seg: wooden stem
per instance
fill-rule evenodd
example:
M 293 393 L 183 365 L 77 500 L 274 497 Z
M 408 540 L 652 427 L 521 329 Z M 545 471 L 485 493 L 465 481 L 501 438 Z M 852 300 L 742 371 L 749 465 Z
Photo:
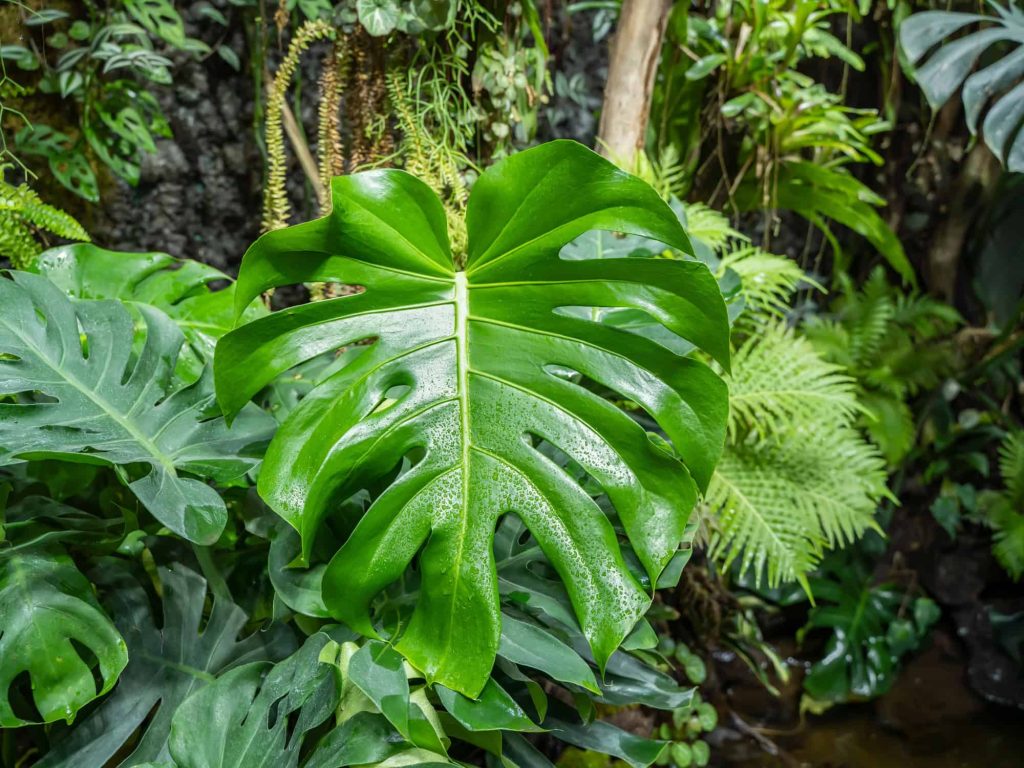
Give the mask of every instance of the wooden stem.
M 631 166 L 644 146 L 653 89 L 665 28 L 673 0 L 623 0 L 616 32 L 611 44 L 608 80 L 605 91 L 598 133 L 598 149 L 605 156 Z

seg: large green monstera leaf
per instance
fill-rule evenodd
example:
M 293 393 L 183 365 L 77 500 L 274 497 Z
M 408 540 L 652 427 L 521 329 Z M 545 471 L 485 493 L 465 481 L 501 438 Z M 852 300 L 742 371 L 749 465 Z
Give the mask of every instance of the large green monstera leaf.
M 16 677 L 25 671 L 29 675 L 34 703 L 45 722 L 63 719 L 70 722 L 82 706 L 111 688 L 129 660 L 125 643 L 97 601 L 89 583 L 66 553 L 57 546 L 32 546 L 0 553 L 0 727 L 22 726 L 27 722 L 15 714 L 10 702 L 10 689 Z M 84 647 L 97 659 L 102 685 L 97 689 L 92 670 L 80 651 Z
M 189 540 L 206 545 L 217 540 L 228 519 L 224 501 L 212 487 L 186 473 L 228 482 L 240 476 L 257 464 L 258 454 L 249 449 L 268 439 L 274 420 L 251 405 L 230 429 L 216 411 L 209 369 L 201 369 L 200 379 L 187 386 L 174 378 L 177 358 L 185 342 L 181 331 L 163 312 L 143 304 L 136 305 L 146 332 L 141 349 L 133 352 L 133 318 L 126 306 L 116 301 L 71 301 L 50 281 L 37 275 L 12 271 L 10 279 L 0 278 L 0 395 L 12 396 L 0 405 L 0 465 L 38 457 L 55 457 L 84 462 L 148 466 L 148 471 L 122 471 L 131 491 L 162 524 Z
M 694 261 L 655 259 L 561 260 L 560 248 L 586 231 L 598 229 L 645 235 L 687 252 L 690 245 L 674 214 L 651 188 L 574 142 L 555 142 L 509 157 L 477 180 L 467 209 L 468 254 L 452 256 L 442 204 L 428 186 L 405 172 L 380 170 L 334 179 L 331 215 L 265 235 L 246 252 L 236 290 L 237 311 L 272 286 L 329 280 L 364 287 L 361 293 L 279 311 L 222 337 L 214 358 L 218 396 L 226 412 L 235 413 L 272 379 L 307 359 L 363 341 L 370 345 L 357 359 L 317 384 L 286 419 L 269 447 L 259 478 L 260 495 L 300 533 L 307 558 L 320 528 L 353 493 L 374 488 L 377 497 L 327 566 L 322 594 L 329 613 L 366 635 L 377 636 L 370 602 L 416 560 L 421 582 L 418 602 L 395 645 L 427 678 L 473 698 L 481 693 L 499 647 L 501 624 L 493 547 L 495 525 L 506 512 L 519 515 L 568 589 L 576 616 L 601 668 L 649 605 L 642 578 L 653 584 L 679 546 L 698 491 L 706 486 L 723 444 L 727 406 L 726 386 L 707 364 L 579 312 L 580 308 L 636 308 L 728 366 L 728 321 L 721 293 L 706 266 Z M 553 445 L 576 462 L 600 486 L 615 512 L 611 514 L 537 445 Z M 667 437 L 649 435 L 630 415 L 593 391 L 600 386 L 644 408 Z M 622 531 L 643 572 L 629 568 L 617 531 Z
M 86 766 L 115 766 L 119 768 L 136 768 L 150 761 L 163 766 L 169 759 L 168 741 L 175 712 L 185 700 L 222 674 L 252 662 L 281 660 L 293 650 L 292 634 L 280 623 L 263 632 L 245 633 L 248 616 L 227 598 L 213 598 L 209 614 L 204 621 L 204 606 L 210 598 L 204 578 L 179 564 L 156 569 L 162 588 L 161 616 L 156 615 L 147 592 L 133 576 L 112 559 L 101 562 L 93 576 L 106 593 L 108 607 L 126 641 L 129 662 L 116 686 L 98 705 L 79 718 L 74 728 L 50 737 L 51 750 L 36 765 L 40 768 L 82 768 Z

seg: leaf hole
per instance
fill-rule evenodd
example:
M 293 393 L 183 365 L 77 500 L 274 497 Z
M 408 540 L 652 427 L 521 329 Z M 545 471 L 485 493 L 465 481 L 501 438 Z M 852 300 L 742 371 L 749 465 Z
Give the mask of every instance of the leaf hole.
M 98 658 L 90 647 L 72 637 L 70 641 L 76 653 L 89 668 L 92 674 L 95 692 L 103 691 L 104 683 L 101 671 Z
M 599 306 L 566 305 L 553 308 L 554 314 L 597 324 L 613 330 L 628 333 L 655 343 L 680 356 L 688 355 L 695 349 L 695 345 L 671 331 L 645 310 L 629 306 Z
M 32 688 L 30 673 L 26 670 L 14 677 L 8 689 L 8 700 L 12 711 L 17 718 L 30 722 L 41 722 L 43 718 L 32 698 L 31 692 Z

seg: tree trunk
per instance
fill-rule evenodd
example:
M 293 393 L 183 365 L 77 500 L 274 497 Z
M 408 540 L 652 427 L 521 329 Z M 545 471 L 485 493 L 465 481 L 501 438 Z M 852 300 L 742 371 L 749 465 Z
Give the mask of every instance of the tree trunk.
M 672 0 L 624 0 L 615 34 L 611 44 L 609 69 L 598 133 L 598 149 L 605 156 L 631 166 L 635 163 L 638 152 L 643 149 L 650 108 L 651 99 L 663 37 Z
M 932 240 L 926 267 L 926 283 L 930 292 L 948 302 L 953 302 L 956 287 L 958 267 L 971 226 L 989 198 L 1000 171 L 998 161 L 983 142 L 979 141 L 968 154 L 954 182 L 952 191 L 942 218 Z

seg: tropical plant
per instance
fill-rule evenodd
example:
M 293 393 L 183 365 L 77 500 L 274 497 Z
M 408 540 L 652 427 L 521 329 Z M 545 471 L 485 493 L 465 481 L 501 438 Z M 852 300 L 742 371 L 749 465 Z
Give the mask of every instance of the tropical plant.
M 886 495 L 884 461 L 854 426 L 859 410 L 854 380 L 820 357 L 808 340 L 774 322 L 748 338 L 735 353 L 735 374 L 730 378 L 731 408 L 727 448 L 712 478 L 707 495 L 712 531 L 710 550 L 727 567 L 735 561 L 741 574 L 751 569 L 757 579 L 765 577 L 770 585 L 795 579 L 809 589 L 806 579 L 825 551 L 852 542 L 869 529 L 877 527 L 873 519 L 878 501 Z
M 442 204 L 424 184 L 402 171 L 374 171 L 337 179 L 331 215 L 267 234 L 251 248 L 237 285 L 211 290 L 224 276 L 205 266 L 159 254 L 120 254 L 81 244 L 43 253 L 34 269 L 0 278 L 6 311 L 0 325 L 0 479 L 5 497 L 0 518 L 0 712 L 5 727 L 19 727 L 44 768 L 106 764 L 187 768 L 249 765 L 256 759 L 306 768 L 389 760 L 449 765 L 472 749 L 518 766 L 548 764 L 526 736 L 538 730 L 575 747 L 600 750 L 639 768 L 653 762 L 668 745 L 596 720 L 597 707 L 641 704 L 668 712 L 691 712 L 692 691 L 667 675 L 645 614 L 654 587 L 674 584 L 690 552 L 689 512 L 713 468 L 725 432 L 726 394 L 723 382 L 706 364 L 629 333 L 581 318 L 567 302 L 638 307 L 728 364 L 726 309 L 713 276 L 701 262 L 657 259 L 562 260 L 560 246 L 591 227 L 623 228 L 689 248 L 679 220 L 651 189 L 577 144 L 560 142 L 510 157 L 479 178 L 469 205 L 468 252 L 447 251 Z M 256 299 L 266 286 L 287 281 L 360 284 L 365 292 L 268 313 Z M 353 480 L 339 486 L 308 459 L 327 448 L 352 463 Z M 666 431 L 656 434 L 616 406 L 622 396 L 644 406 Z M 233 419 L 229 427 L 210 399 L 210 356 L 214 343 L 216 376 Z M 257 482 L 274 512 L 249 493 L 264 443 L 280 422 Z M 570 180 L 580 192 L 573 208 L 550 204 Z M 381 523 L 387 543 L 375 553 L 361 548 Z M 311 476 L 304 503 L 281 492 Z M 244 324 L 224 337 L 226 308 Z M 55 645 L 66 647 L 60 666 L 50 663 Z M 508 270 L 530 277 L 506 286 Z M 527 357 L 510 358 L 511 340 Z
M 785 321 L 793 294 L 803 283 L 816 288 L 794 261 L 750 246 L 721 213 L 702 205 L 685 205 L 673 200 L 672 207 L 690 235 L 696 256 L 714 268 L 733 323 L 734 358 L 741 361 L 729 378 L 731 404 L 725 450 L 708 486 L 705 502 L 709 555 L 727 569 L 735 562 L 742 577 L 752 570 L 756 581 L 766 578 L 770 585 L 796 580 L 804 584 L 826 550 L 852 542 L 871 527 L 878 502 L 888 495 L 884 462 L 856 425 L 864 410 L 858 401 L 856 382 L 839 366 L 826 361 L 799 329 L 788 328 Z M 562 258 L 683 257 L 682 253 L 643 236 L 588 233 L 564 248 Z M 610 326 L 626 328 L 676 350 L 680 342 L 644 313 L 619 307 L 591 311 L 589 315 Z
M 979 495 L 978 504 L 981 517 L 994 531 L 993 553 L 1000 564 L 1015 581 L 1019 581 L 1024 574 L 1024 432 L 1017 431 L 1007 434 L 999 448 L 999 466 L 1004 488 L 998 491 L 984 491 Z
M 1020 130 L 1024 117 L 1024 11 L 1013 3 L 1001 4 L 990 0 L 985 4 L 992 9 L 994 15 L 945 11 L 927 11 L 915 14 L 904 20 L 899 29 L 899 40 L 912 74 L 933 110 L 938 110 L 960 90 L 967 124 L 972 136 L 980 130 L 987 145 L 1009 171 L 1024 171 L 1024 133 Z M 973 25 L 980 25 L 965 36 L 950 39 L 957 33 Z M 996 51 L 996 56 L 984 57 L 991 48 Z M 980 60 L 983 66 L 975 70 Z
M 685 194 L 695 187 L 700 195 L 735 211 L 788 210 L 797 213 L 822 232 L 834 252 L 840 272 L 850 264 L 829 222 L 836 221 L 864 237 L 908 283 L 915 278 L 901 243 L 876 210 L 886 202 L 849 171 L 852 164 L 883 162 L 872 146 L 873 137 L 888 128 L 876 110 L 846 107 L 843 95 L 831 92 L 807 74 L 801 64 L 812 59 L 837 58 L 847 67 L 863 71 L 865 63 L 853 49 L 834 35 L 833 18 L 844 15 L 848 21 L 861 17 L 858 5 L 840 0 L 823 3 L 779 0 L 763 3 L 715 3 L 705 15 L 680 2 L 673 7 L 652 107 L 655 140 L 650 150 L 659 166 L 675 168 L 675 194 Z M 771 225 L 766 222 L 764 247 L 768 247 Z
M 840 553 L 829 560 L 810 583 L 817 603 L 812 609 L 800 637 L 822 629 L 829 633 L 821 659 L 813 664 L 804 680 L 804 688 L 809 699 L 804 706 L 818 707 L 842 701 L 871 699 L 887 692 L 896 680 L 901 659 L 922 645 L 940 613 L 935 601 L 923 596 L 914 596 L 893 583 L 875 584 L 866 573 L 863 565 L 844 553 Z
M 7 259 L 15 269 L 28 269 L 44 247 L 37 241 L 46 233 L 65 239 L 87 241 L 91 239 L 83 227 L 68 213 L 41 200 L 38 194 L 25 183 L 15 186 L 0 178 L 0 259 Z M 1 165 L 0 172 L 6 175 L 9 166 Z
M 805 329 L 808 339 L 825 359 L 846 369 L 857 382 L 857 399 L 866 411 L 858 423 L 866 429 L 891 465 L 897 464 L 913 447 L 917 425 L 909 403 L 918 393 L 934 389 L 952 369 L 956 359 L 951 332 L 963 321 L 954 307 L 916 292 L 905 292 L 889 284 L 882 269 L 875 269 L 858 291 L 846 277 L 840 280 L 841 293 L 829 311 L 810 317 Z
M 690 248 L 676 217 L 650 188 L 573 142 L 556 142 L 504 159 L 477 180 L 466 212 L 467 252 L 450 251 L 442 204 L 426 185 L 403 172 L 379 171 L 334 179 L 332 214 L 322 219 L 265 235 L 246 253 L 235 295 L 239 309 L 268 288 L 302 281 L 361 284 L 364 293 L 284 311 L 242 326 L 220 340 L 216 356 L 217 391 L 225 413 L 234 414 L 275 377 L 315 355 L 374 338 L 355 362 L 320 383 L 282 424 L 268 449 L 258 480 L 262 497 L 300 533 L 305 562 L 338 501 L 383 481 L 379 495 L 346 536 L 324 572 L 324 600 L 330 613 L 371 638 L 381 635 L 370 610 L 376 594 L 399 579 L 415 556 L 422 578 L 421 595 L 394 646 L 428 677 L 472 698 L 480 694 L 495 659 L 501 626 L 491 543 L 496 519 L 510 510 L 522 518 L 566 584 L 577 616 L 601 668 L 643 614 L 650 601 L 638 575 L 654 584 L 678 548 L 698 490 L 705 488 L 724 435 L 725 389 L 711 369 L 694 359 L 680 359 L 656 344 L 603 327 L 565 311 L 573 306 L 637 308 L 728 366 L 727 317 L 717 285 L 704 264 L 679 261 L 560 261 L 557 250 L 589 228 L 626 230 Z M 612 524 L 591 498 L 531 446 L 543 440 L 571 457 L 605 492 L 643 570 L 636 575 L 627 567 Z M 569 370 L 646 408 L 672 442 L 653 441 L 626 415 L 567 378 Z M 387 475 L 407 457 L 410 466 L 389 484 Z M 576 190 L 569 206 L 562 195 L 569 183 Z
M 141 153 L 156 151 L 155 137 L 171 135 L 169 127 L 151 87 L 172 83 L 172 61 L 158 49 L 167 47 L 195 54 L 210 53 L 208 45 L 186 35 L 182 18 L 170 0 L 117 0 L 108 7 L 85 3 L 83 18 L 74 18 L 69 11 L 61 8 L 25 9 L 22 39 L 27 45 L 5 45 L 0 48 L 1 58 L 28 72 L 39 72 L 33 88 L 66 102 L 74 114 L 74 131 L 64 131 L 42 122 L 29 122 L 14 135 L 14 146 L 19 155 L 44 158 L 53 176 L 69 190 L 91 202 L 98 202 L 100 186 L 91 162 L 93 158 L 132 186 L 139 181 Z

